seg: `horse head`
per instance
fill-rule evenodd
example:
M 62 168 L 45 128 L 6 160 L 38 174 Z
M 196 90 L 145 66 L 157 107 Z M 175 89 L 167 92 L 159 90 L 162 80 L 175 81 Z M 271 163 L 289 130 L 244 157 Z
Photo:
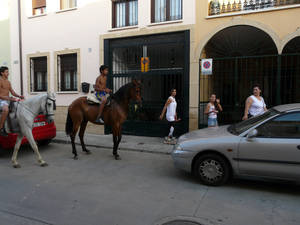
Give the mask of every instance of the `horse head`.
M 143 102 L 142 101 L 141 92 L 141 82 L 136 80 L 135 78 L 132 82 L 133 85 L 132 86 L 130 90 L 130 99 L 131 99 L 138 102 L 139 103 Z
M 54 110 L 56 110 L 56 101 L 55 94 L 53 93 L 47 93 L 47 96 L 44 103 L 42 105 L 43 113 L 46 117 L 48 123 L 52 123 L 54 120 Z

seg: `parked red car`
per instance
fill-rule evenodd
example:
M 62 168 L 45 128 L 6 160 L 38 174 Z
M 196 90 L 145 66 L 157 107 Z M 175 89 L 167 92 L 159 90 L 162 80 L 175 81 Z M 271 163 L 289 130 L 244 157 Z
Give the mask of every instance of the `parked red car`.
M 52 139 L 56 136 L 56 127 L 53 121 L 51 124 L 47 123 L 45 115 L 39 115 L 35 118 L 34 123 L 33 134 L 35 141 L 39 144 L 46 145 L 50 143 Z M 4 149 L 9 149 L 14 148 L 18 134 L 14 133 L 9 133 L 7 137 L 1 136 L 0 137 L 0 146 Z M 28 141 L 26 137 L 24 137 L 22 141 L 22 145 L 28 143 Z

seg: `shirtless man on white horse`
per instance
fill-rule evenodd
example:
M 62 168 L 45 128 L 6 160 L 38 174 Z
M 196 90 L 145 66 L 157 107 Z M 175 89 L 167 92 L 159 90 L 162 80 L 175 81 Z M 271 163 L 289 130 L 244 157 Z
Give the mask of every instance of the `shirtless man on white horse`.
M 18 99 L 14 98 L 9 96 L 9 92 L 10 93 L 14 96 L 21 99 L 24 99 L 24 96 L 20 95 L 17 94 L 12 88 L 10 81 L 8 80 L 9 72 L 8 68 L 4 66 L 0 67 L 0 109 L 2 109 L 2 113 L 0 121 L 0 135 L 3 136 L 8 136 L 8 135 L 4 127 L 4 123 L 8 115 L 9 111 L 9 102 L 12 101 L 18 101 Z

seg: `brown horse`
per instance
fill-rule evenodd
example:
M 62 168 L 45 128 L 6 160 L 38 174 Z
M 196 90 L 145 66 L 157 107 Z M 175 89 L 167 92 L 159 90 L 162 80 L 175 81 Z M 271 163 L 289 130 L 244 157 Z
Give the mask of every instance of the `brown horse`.
M 110 104 L 105 106 L 102 114 L 102 118 L 106 125 L 110 125 L 112 127 L 113 139 L 113 154 L 116 160 L 121 158 L 120 157 L 117 152 L 119 144 L 121 140 L 122 136 L 122 125 L 127 118 L 129 108 L 129 104 L 130 100 L 141 102 L 141 88 L 140 83 L 135 80 L 123 86 L 114 94 L 113 94 L 111 99 Z M 83 139 L 85 130 L 87 125 L 88 121 L 95 123 L 98 113 L 99 109 L 99 105 L 92 105 L 88 104 L 86 97 L 80 97 L 73 101 L 71 105 L 68 108 L 68 112 L 65 129 L 67 135 L 70 135 L 72 146 L 72 152 L 74 155 L 74 159 L 78 159 L 77 153 L 74 141 L 78 130 L 80 126 L 79 136 L 83 152 L 90 154 L 90 150 L 87 150 Z

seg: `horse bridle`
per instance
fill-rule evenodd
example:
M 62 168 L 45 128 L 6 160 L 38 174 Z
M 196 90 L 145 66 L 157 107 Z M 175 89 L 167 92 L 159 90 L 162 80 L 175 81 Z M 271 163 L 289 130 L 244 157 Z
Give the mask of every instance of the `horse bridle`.
M 54 112 L 53 114 L 49 114 L 48 110 L 48 106 L 47 108 L 48 104 L 48 100 L 52 101 L 53 103 L 53 110 L 56 110 L 56 100 L 49 97 L 47 97 L 45 104 L 46 115 L 45 116 L 47 117 L 54 116 Z

